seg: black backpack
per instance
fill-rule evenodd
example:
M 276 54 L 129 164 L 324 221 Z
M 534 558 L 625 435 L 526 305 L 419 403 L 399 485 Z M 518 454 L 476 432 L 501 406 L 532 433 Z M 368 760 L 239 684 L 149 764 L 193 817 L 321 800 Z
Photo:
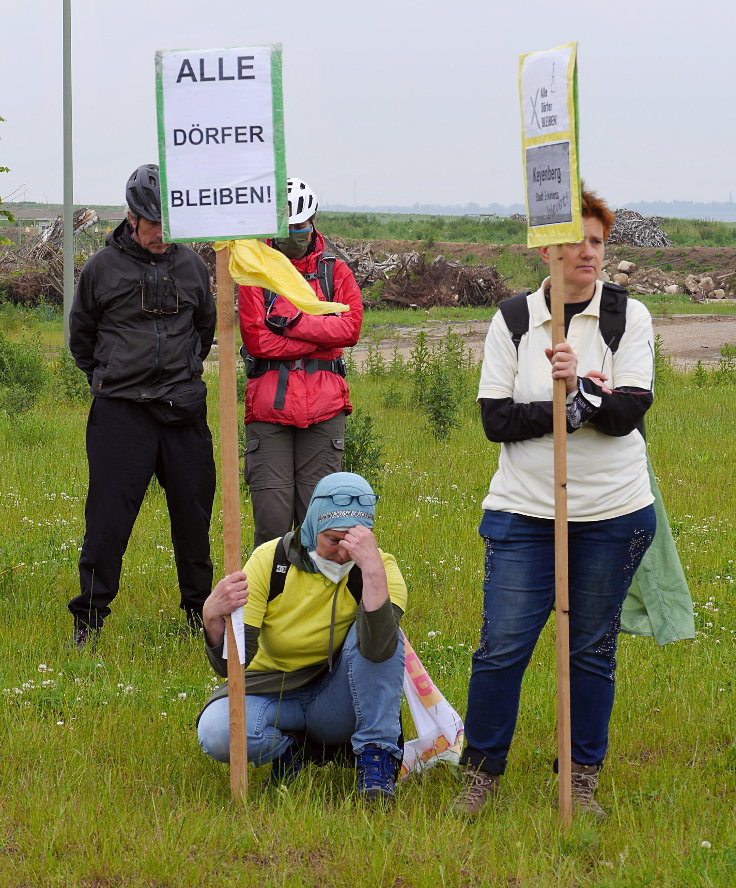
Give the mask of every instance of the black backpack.
M 602 290 L 599 325 L 602 338 L 613 354 L 617 351 L 626 326 L 627 289 L 604 281 Z M 529 330 L 529 313 L 527 297 L 531 291 L 524 291 L 499 303 L 499 308 L 509 330 L 517 352 L 521 338 Z

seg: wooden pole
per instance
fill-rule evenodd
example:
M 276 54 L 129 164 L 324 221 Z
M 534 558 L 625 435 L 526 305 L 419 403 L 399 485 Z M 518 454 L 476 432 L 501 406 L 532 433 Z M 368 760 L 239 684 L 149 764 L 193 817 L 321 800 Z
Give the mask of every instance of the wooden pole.
M 568 551 L 568 534 L 566 440 L 566 388 L 564 379 L 558 379 L 553 382 L 554 485 L 555 491 L 555 589 L 558 757 L 558 802 L 560 821 L 568 827 L 572 819 L 571 774 L 570 670 L 569 644 Z M 565 341 L 564 316 L 564 289 L 561 246 L 549 246 L 551 282 L 552 346 Z
M 242 563 L 240 531 L 239 475 L 234 326 L 234 285 L 229 270 L 229 250 L 223 249 L 216 252 L 216 277 L 218 324 L 218 350 L 222 495 L 225 574 L 230 574 L 241 569 Z M 239 661 L 232 621 L 230 617 L 226 618 L 230 741 L 230 774 L 231 794 L 233 799 L 245 798 L 248 789 L 245 707 L 245 689 L 244 670 Z

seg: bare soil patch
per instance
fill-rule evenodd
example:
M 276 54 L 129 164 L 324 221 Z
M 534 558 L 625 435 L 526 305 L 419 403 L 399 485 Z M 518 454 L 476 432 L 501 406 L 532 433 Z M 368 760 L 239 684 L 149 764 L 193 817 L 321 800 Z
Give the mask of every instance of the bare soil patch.
M 736 344 L 736 317 L 716 315 L 682 315 L 669 318 L 655 318 L 653 322 L 655 335 L 660 334 L 663 354 L 671 358 L 674 364 L 681 369 L 692 368 L 699 360 L 704 364 L 717 364 L 721 357 L 720 350 L 725 344 Z M 449 328 L 461 336 L 478 361 L 482 358 L 484 343 L 490 320 L 466 321 L 426 321 L 420 326 L 408 326 L 388 325 L 372 329 L 371 334 L 363 336 L 352 352 L 359 364 L 364 358 L 369 344 L 378 342 L 379 350 L 389 360 L 395 348 L 406 358 L 415 344 L 418 333 L 423 330 L 430 345 L 444 338 Z

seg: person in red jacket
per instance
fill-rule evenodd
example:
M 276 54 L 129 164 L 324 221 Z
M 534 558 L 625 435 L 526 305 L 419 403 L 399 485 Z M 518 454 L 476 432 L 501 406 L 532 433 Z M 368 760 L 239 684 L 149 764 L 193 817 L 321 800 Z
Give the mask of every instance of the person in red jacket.
M 341 349 L 355 345 L 360 335 L 363 310 L 361 292 L 347 264 L 325 252 L 325 242 L 313 224 L 318 206 L 317 197 L 305 181 L 292 177 L 288 179 L 289 237 L 271 240 L 270 245 L 288 257 L 313 288 L 319 299 L 349 304 L 349 312 L 318 316 L 303 314 L 282 296 L 257 287 L 240 286 L 238 298 L 240 328 L 246 354 L 247 385 L 245 401 L 246 446 L 245 478 L 250 490 L 255 526 L 254 545 L 282 536 L 303 521 L 315 483 L 328 474 L 341 471 L 344 446 L 345 416 L 352 411 Z

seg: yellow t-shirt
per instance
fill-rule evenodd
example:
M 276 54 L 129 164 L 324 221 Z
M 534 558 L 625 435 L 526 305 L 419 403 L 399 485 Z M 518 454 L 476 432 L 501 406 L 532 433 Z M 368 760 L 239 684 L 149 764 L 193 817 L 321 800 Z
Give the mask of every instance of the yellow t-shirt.
M 249 666 L 249 671 L 272 671 L 289 672 L 327 661 L 333 598 L 337 589 L 334 638 L 334 648 L 339 649 L 356 618 L 357 604 L 347 587 L 347 576 L 337 585 L 319 573 L 313 574 L 290 567 L 287 573 L 283 592 L 269 602 L 268 595 L 277 539 L 257 547 L 243 569 L 248 576 L 249 596 L 245 609 L 244 620 L 247 625 L 260 629 L 258 652 Z M 394 556 L 379 550 L 386 572 L 390 601 L 405 611 L 408 591 Z

